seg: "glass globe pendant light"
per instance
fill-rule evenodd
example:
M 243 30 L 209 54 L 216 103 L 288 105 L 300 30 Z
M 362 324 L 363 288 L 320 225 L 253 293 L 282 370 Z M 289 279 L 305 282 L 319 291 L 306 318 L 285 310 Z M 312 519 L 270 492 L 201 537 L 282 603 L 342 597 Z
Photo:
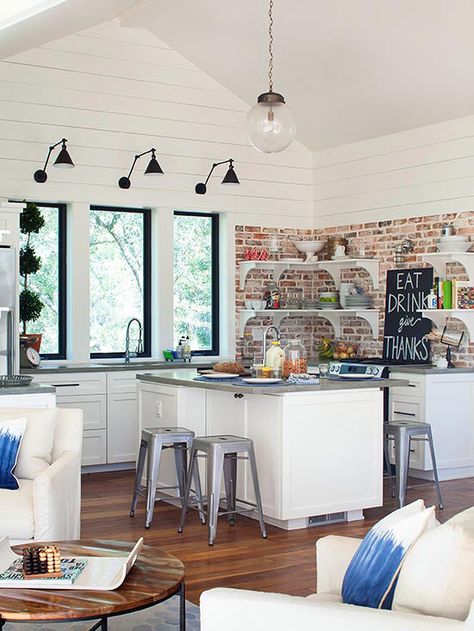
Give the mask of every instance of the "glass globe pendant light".
M 268 72 L 269 86 L 269 91 L 258 95 L 257 104 L 248 112 L 246 124 L 247 135 L 250 142 L 257 150 L 267 153 L 280 152 L 290 145 L 296 134 L 296 127 L 292 114 L 285 102 L 284 96 L 273 91 L 273 0 L 270 0 L 268 13 L 269 17 L 269 44 L 268 48 L 269 56 L 269 68 Z

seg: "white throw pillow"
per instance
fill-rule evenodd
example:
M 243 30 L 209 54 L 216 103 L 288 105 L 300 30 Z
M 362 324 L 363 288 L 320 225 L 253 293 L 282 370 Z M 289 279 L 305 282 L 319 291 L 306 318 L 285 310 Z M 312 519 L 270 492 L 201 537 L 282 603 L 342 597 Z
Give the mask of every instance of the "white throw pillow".
M 438 527 L 422 535 L 405 557 L 400 573 L 394 596 L 393 610 L 416 612 L 428 615 L 438 616 L 461 620 L 465 620 L 474 597 L 474 507 L 464 511 Z
M 58 412 L 57 408 L 48 408 L 26 409 L 0 409 L 0 422 L 12 417 L 12 413 L 16 411 L 16 416 L 20 415 L 26 417 L 27 422 L 14 473 L 17 478 L 33 480 L 44 470 L 51 464 L 55 430 L 56 426 Z

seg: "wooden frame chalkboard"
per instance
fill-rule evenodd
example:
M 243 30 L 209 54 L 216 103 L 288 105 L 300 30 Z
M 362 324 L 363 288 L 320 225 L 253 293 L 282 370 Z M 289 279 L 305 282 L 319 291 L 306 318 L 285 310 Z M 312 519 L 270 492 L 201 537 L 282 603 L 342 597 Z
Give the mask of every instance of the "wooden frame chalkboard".
M 429 363 L 430 359 L 430 342 L 423 337 L 432 330 L 431 320 L 422 317 L 418 310 L 427 308 L 427 297 L 433 286 L 433 268 L 421 268 L 419 269 L 399 269 L 389 270 L 387 274 L 383 352 L 383 359 L 398 363 L 409 364 Z

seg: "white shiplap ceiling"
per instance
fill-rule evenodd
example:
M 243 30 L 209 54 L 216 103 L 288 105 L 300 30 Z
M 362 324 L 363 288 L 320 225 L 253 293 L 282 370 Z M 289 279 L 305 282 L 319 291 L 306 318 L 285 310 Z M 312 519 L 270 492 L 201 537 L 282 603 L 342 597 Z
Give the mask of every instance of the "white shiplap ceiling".
M 275 90 L 284 94 L 295 115 L 298 127 L 298 139 L 308 147 L 315 150 L 421 126 L 474 113 L 474 0 L 274 0 L 275 36 Z M 123 23 L 142 25 L 193 62 L 251 105 L 259 92 L 266 91 L 267 4 L 267 0 L 148 0 L 128 16 Z
M 474 0 L 274 0 L 275 36 L 274 90 L 283 92 L 295 116 L 298 128 L 297 138 L 307 147 L 315 150 L 422 126 L 474 113 Z M 57 7 L 3 32 L 0 41 L 0 58 L 120 15 L 123 26 L 142 26 L 183 55 L 252 106 L 258 93 L 267 90 L 267 0 L 66 0 Z

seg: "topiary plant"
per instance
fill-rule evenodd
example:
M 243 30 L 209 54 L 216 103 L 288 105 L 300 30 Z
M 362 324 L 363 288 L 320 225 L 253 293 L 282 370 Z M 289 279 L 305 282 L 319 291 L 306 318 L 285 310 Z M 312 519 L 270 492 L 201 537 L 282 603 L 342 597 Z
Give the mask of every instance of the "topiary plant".
M 28 286 L 28 279 L 31 274 L 35 274 L 41 268 L 41 259 L 36 253 L 30 242 L 32 234 L 37 234 L 44 225 L 45 222 L 40 210 L 36 204 L 29 201 L 20 216 L 20 229 L 21 233 L 27 235 L 26 244 L 20 248 L 20 274 L 23 280 L 23 287 L 19 297 L 20 307 L 20 320 L 22 323 L 23 336 L 26 334 L 27 323 L 36 321 L 40 316 L 44 305 L 38 293 L 32 290 Z

